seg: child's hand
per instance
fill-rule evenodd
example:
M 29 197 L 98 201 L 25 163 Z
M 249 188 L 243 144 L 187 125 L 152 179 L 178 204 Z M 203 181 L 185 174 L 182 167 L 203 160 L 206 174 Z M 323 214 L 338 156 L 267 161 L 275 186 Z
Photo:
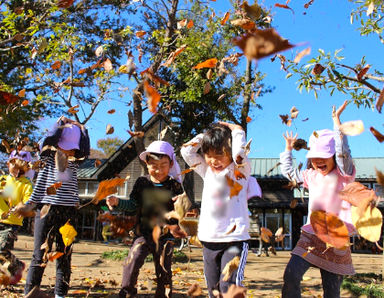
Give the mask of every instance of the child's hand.
M 232 131 L 236 129 L 244 130 L 243 129 L 240 125 L 239 125 L 225 122 L 221 121 L 217 122 L 222 125 L 226 126 Z
M 118 198 L 114 196 L 111 196 L 106 199 L 106 203 L 107 205 L 110 210 L 113 210 L 114 207 L 118 205 L 119 201 L 119 198 Z
M 283 134 L 283 136 L 286 142 L 286 150 L 288 151 L 292 151 L 293 147 L 293 145 L 297 139 L 298 134 L 296 133 L 293 137 L 293 132 L 290 132 L 290 134 L 287 130 L 286 134 Z
M 341 124 L 340 120 L 340 116 L 345 109 L 348 103 L 347 99 L 336 111 L 336 106 L 333 106 L 332 114 L 332 118 L 335 126 L 339 128 Z

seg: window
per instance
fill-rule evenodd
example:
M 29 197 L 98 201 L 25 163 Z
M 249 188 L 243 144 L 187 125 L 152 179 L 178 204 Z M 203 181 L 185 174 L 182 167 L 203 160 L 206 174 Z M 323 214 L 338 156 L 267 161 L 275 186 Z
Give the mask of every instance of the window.
M 95 194 L 97 190 L 98 186 L 98 182 L 88 182 L 88 194 Z
M 78 185 L 78 189 L 79 195 L 85 195 L 86 193 L 86 182 L 79 182 Z
M 383 186 L 382 186 L 377 183 L 375 183 L 374 186 L 374 190 L 377 196 L 382 197 L 384 197 L 384 190 Z

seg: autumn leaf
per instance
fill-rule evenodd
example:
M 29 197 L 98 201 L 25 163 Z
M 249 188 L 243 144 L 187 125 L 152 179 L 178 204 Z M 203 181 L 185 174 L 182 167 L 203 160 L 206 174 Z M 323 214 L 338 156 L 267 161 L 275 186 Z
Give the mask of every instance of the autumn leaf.
M 57 189 L 61 187 L 62 183 L 63 182 L 57 182 L 53 184 L 46 189 L 47 195 L 56 195 L 57 191 Z
M 70 246 L 73 242 L 77 234 L 77 233 L 74 227 L 68 221 L 66 224 L 61 227 L 60 226 L 59 232 L 61 233 L 64 244 L 66 247 Z
M 325 70 L 325 66 L 324 68 L 321 64 L 318 63 L 316 64 L 315 65 L 311 72 L 314 75 L 319 75 Z
M 29 101 L 27 100 L 23 100 L 21 104 L 23 106 L 25 106 L 29 104 Z
M 226 95 L 225 94 L 221 94 L 218 98 L 217 101 L 220 102 L 224 99 Z
M 96 168 L 100 166 L 102 164 L 101 160 L 97 159 L 95 159 L 94 165 Z
M 22 98 L 25 96 L 26 90 L 27 89 L 23 89 L 19 91 L 18 94 L 19 97 Z
M 231 24 L 235 26 L 238 26 L 245 30 L 250 30 L 250 31 L 255 29 L 256 28 L 256 24 L 252 21 L 251 20 L 246 18 L 243 18 L 241 19 L 232 20 L 231 23 Z
M 97 57 L 99 57 L 103 55 L 104 51 L 104 47 L 101 45 L 97 47 L 95 51 L 96 58 Z
M 232 179 L 226 175 L 225 177 L 226 177 L 227 184 L 230 188 L 230 198 L 231 198 L 238 195 L 242 189 L 243 187 L 243 186 Z
M 382 107 L 384 103 L 384 87 L 381 91 L 379 96 L 377 100 L 375 105 L 378 112 L 381 113 Z
M 357 207 L 361 215 L 364 213 L 368 206 L 371 202 L 377 200 L 377 197 L 375 193 L 372 189 L 369 189 L 364 185 L 359 182 L 353 182 L 346 185 L 339 193 L 340 198 L 348 202 L 352 205 Z
M 162 65 L 162 66 L 169 67 L 173 62 L 178 55 L 186 49 L 187 45 L 184 44 L 169 55 L 167 61 L 165 61 Z
M 248 116 L 246 118 L 246 122 L 248 123 L 252 121 L 252 118 Z
M 381 212 L 378 208 L 369 206 L 362 215 L 360 213 L 357 207 L 352 206 L 351 208 L 352 218 L 352 222 L 354 225 L 360 236 L 372 242 L 379 241 L 381 236 L 382 216 Z
M 132 137 L 136 137 L 140 138 L 144 137 L 144 132 L 142 131 L 138 131 L 136 132 L 128 130 L 127 131 L 130 135 Z
M 307 251 L 302 254 L 302 257 L 305 257 L 316 248 L 314 247 L 308 247 Z
M 209 82 L 206 82 L 206 83 L 203 90 L 203 94 L 205 95 L 209 93 L 211 89 L 211 86 Z
M 136 37 L 141 38 L 145 35 L 146 35 L 146 31 L 138 31 L 135 33 Z
M 376 178 L 377 182 L 382 186 L 384 186 L 384 174 L 380 171 L 375 168 Z
M 197 235 L 198 227 L 198 219 L 196 218 L 185 217 L 179 221 L 179 224 L 182 229 L 186 232 L 188 236 L 195 236 Z
M 290 115 L 291 119 L 293 119 L 297 118 L 299 111 L 295 106 L 293 106 L 290 111 Z
M 244 174 L 239 171 L 239 170 L 235 168 L 234 171 L 234 175 L 236 179 L 237 180 L 244 179 L 246 178 Z
M 200 165 L 202 163 L 200 162 L 198 163 L 197 163 L 193 165 L 187 169 L 186 169 L 182 171 L 181 171 L 180 175 L 184 175 L 190 172 L 191 172 L 196 169 L 196 167 Z
M 154 242 L 156 245 L 156 251 L 158 251 L 159 247 L 159 240 L 161 233 L 161 227 L 159 225 L 155 225 L 155 227 L 153 229 L 152 234 L 152 238 Z
M 56 251 L 54 252 L 47 253 L 47 256 L 46 256 L 48 260 L 49 261 L 53 262 L 55 260 L 59 258 L 65 254 L 62 252 Z
M 20 100 L 21 99 L 17 96 L 13 94 L 7 92 L 1 91 L 0 92 L 0 104 L 3 105 L 7 105 L 12 104 Z
M 226 264 L 222 272 L 223 277 L 223 281 L 228 281 L 232 274 L 238 267 L 240 262 L 240 258 L 239 256 L 235 256 L 233 259 Z
M 294 59 L 293 63 L 299 63 L 303 57 L 309 55 L 311 52 L 311 48 L 309 47 L 299 52 Z
M 247 1 L 244 1 L 240 7 L 245 11 L 248 16 L 255 19 L 259 19 L 260 15 L 261 17 L 262 10 L 260 6 L 256 3 L 250 6 Z
M 194 25 L 194 24 L 193 20 L 189 20 L 189 22 L 187 24 L 187 29 L 189 29 L 193 27 Z
M 354 121 L 349 121 L 342 123 L 340 127 L 340 131 L 345 135 L 354 136 L 361 134 L 364 130 L 364 125 L 362 121 L 361 120 L 358 120 Z
M 106 133 L 107 135 L 115 133 L 114 132 L 114 127 L 112 125 L 108 124 L 106 128 Z
M 283 124 L 285 124 L 289 127 L 291 126 L 292 120 L 288 118 L 290 117 L 287 115 L 279 115 L 279 116 L 281 119 Z
M 297 138 L 293 144 L 293 149 L 297 151 L 301 150 L 302 149 L 310 150 L 309 149 L 307 145 L 307 143 L 304 139 L 300 139 L 300 137 L 298 140 Z
M 114 178 L 112 179 L 104 180 L 99 183 L 97 191 L 92 201 L 95 205 L 96 204 L 107 196 L 113 194 L 117 192 L 117 187 L 123 185 L 125 181 L 125 179 L 121 178 Z
M 146 94 L 147 98 L 147 105 L 150 112 L 154 114 L 157 112 L 157 107 L 160 101 L 161 97 L 157 90 L 148 83 L 148 81 L 144 81 L 144 90 Z
M 293 209 L 297 206 L 298 202 L 298 200 L 294 198 L 294 199 L 291 200 L 290 204 L 290 208 Z
M 331 213 L 327 213 L 324 211 L 313 211 L 310 217 L 310 221 L 314 231 L 317 237 L 324 242 L 338 249 L 344 248 L 345 246 L 349 245 L 349 235 L 348 230 L 346 226 L 343 221 L 339 219 L 336 215 Z
M 207 73 L 206 74 L 206 78 L 209 80 L 211 80 L 213 76 L 213 72 L 212 69 L 209 69 Z
M 260 229 L 260 236 L 262 240 L 263 241 L 267 243 L 271 242 L 270 241 L 270 236 L 271 238 L 273 234 L 272 233 L 268 228 L 262 227 Z
M 77 105 L 70 107 L 67 111 L 67 112 L 72 114 L 74 115 L 79 112 L 78 107 L 79 109 L 79 105 Z
M 171 85 L 166 81 L 162 79 L 158 76 L 154 74 L 152 70 L 149 68 L 146 69 L 140 73 L 141 76 L 145 76 L 150 80 L 155 83 L 156 86 L 159 87 L 160 87 L 161 84 L 167 86 Z
M 73 4 L 74 0 L 60 0 L 57 2 L 57 6 L 60 8 L 68 8 Z
M 228 235 L 232 233 L 236 230 L 236 223 L 229 231 L 224 234 L 227 235 Z
M 41 208 L 40 213 L 40 219 L 44 218 L 49 212 L 51 205 L 49 204 L 43 204 L 45 205 Z
M 113 70 L 113 66 L 111 60 L 108 58 L 103 62 L 102 67 L 106 70 L 104 71 L 111 72 Z
M 12 151 L 12 149 L 9 144 L 7 140 L 6 139 L 2 139 L 1 144 L 1 145 L 5 147 L 7 153 L 10 154 Z
M 285 4 L 281 4 L 277 3 L 276 2 L 275 7 L 277 7 L 291 10 L 292 12 L 293 14 L 294 12 L 294 10 L 292 8 Z
M 177 29 L 180 29 L 186 26 L 187 24 L 188 19 L 187 21 L 187 19 L 183 19 L 183 20 L 177 22 Z
M 174 203 L 174 209 L 179 216 L 179 219 L 185 218 L 184 217 L 187 211 L 191 208 L 192 204 L 189 198 L 185 192 L 181 193 L 183 194 L 177 196 L 172 200 L 176 201 Z
M 216 58 L 212 58 L 210 59 L 209 59 L 205 61 L 200 63 L 193 67 L 193 69 L 211 68 L 214 68 L 216 65 L 218 61 Z
M 191 285 L 187 292 L 187 295 L 190 296 L 194 297 L 202 295 L 202 289 L 200 287 L 197 283 L 195 283 Z
M 370 68 L 372 66 L 368 64 L 362 68 L 357 75 L 358 82 L 359 81 L 361 81 Z
M 383 135 L 378 131 L 374 128 L 372 127 L 370 127 L 370 130 L 371 132 L 380 143 L 382 143 L 384 140 L 384 135 Z
M 51 65 L 51 69 L 53 70 L 57 70 L 60 69 L 62 64 L 61 61 L 56 61 Z
M 304 6 L 307 10 L 311 4 L 312 5 L 314 1 L 315 0 L 311 0 L 309 1 L 305 4 L 304 5 Z
M 115 113 L 115 109 L 110 109 L 112 110 L 108 110 L 107 113 L 110 114 L 114 114 Z
M 225 24 L 228 20 L 230 16 L 230 12 L 226 12 L 220 23 L 222 26 L 225 25 Z
M 234 39 L 233 43 L 243 50 L 244 54 L 249 60 L 254 59 L 260 59 L 291 48 L 294 46 L 280 36 L 274 29 L 270 28 L 271 29 L 263 29 L 265 30 L 255 29 L 252 33 L 248 33 L 240 37 Z

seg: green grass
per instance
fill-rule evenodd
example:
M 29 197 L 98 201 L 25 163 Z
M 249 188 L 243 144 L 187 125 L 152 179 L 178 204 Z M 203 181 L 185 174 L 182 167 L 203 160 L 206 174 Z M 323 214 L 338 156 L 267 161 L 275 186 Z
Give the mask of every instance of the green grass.
M 371 273 L 364 273 L 360 274 L 357 274 L 353 276 L 345 277 L 341 287 L 350 291 L 353 295 L 358 296 L 365 295 L 368 297 L 384 297 L 384 287 L 382 284 L 382 276 L 377 274 Z
M 102 253 L 101 258 L 106 259 L 118 261 L 124 260 L 128 255 L 129 251 L 128 249 L 124 250 L 118 250 L 106 251 Z M 188 262 L 188 256 L 184 253 L 181 251 L 174 250 L 173 255 L 172 262 L 177 263 L 175 262 L 184 263 Z M 153 260 L 153 256 L 154 255 L 150 254 L 146 257 L 145 262 L 152 262 Z

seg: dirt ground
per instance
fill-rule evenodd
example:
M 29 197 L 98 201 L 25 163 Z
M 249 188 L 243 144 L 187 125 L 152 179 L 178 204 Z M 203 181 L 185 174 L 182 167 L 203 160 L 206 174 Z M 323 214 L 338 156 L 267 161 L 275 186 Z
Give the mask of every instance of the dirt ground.
M 71 287 L 67 297 L 113 297 L 117 297 L 122 275 L 122 262 L 100 259 L 101 253 L 108 250 L 127 249 L 120 245 L 95 243 L 83 241 L 75 244 L 72 259 L 72 268 Z M 247 288 L 248 297 L 280 297 L 284 268 L 290 257 L 289 252 L 277 252 L 277 256 L 259 257 L 250 251 L 245 272 L 244 284 Z M 186 293 L 189 287 L 196 282 L 203 290 L 203 297 L 207 297 L 207 293 L 203 273 L 202 253 L 200 248 L 193 248 L 190 253 L 187 247 L 184 251 L 191 259 L 190 263 L 173 263 L 173 269 L 174 297 L 187 297 Z M 357 273 L 380 273 L 382 266 L 382 255 L 354 254 L 353 261 Z M 302 284 L 302 297 L 322 297 L 321 281 L 319 271 L 312 267 L 304 277 Z M 153 280 L 155 276 L 153 263 L 145 263 L 139 277 L 139 297 L 153 297 L 155 285 Z M 28 266 L 33 252 L 33 238 L 28 236 L 19 236 L 19 240 L 16 242 L 14 252 Z M 55 267 L 53 263 L 49 263 L 45 271 L 42 283 L 42 289 L 52 295 L 55 282 Z M 0 290 L 0 297 L 21 297 L 26 275 L 24 271 L 24 275 L 19 285 Z M 353 297 L 346 291 L 342 291 L 342 297 Z

